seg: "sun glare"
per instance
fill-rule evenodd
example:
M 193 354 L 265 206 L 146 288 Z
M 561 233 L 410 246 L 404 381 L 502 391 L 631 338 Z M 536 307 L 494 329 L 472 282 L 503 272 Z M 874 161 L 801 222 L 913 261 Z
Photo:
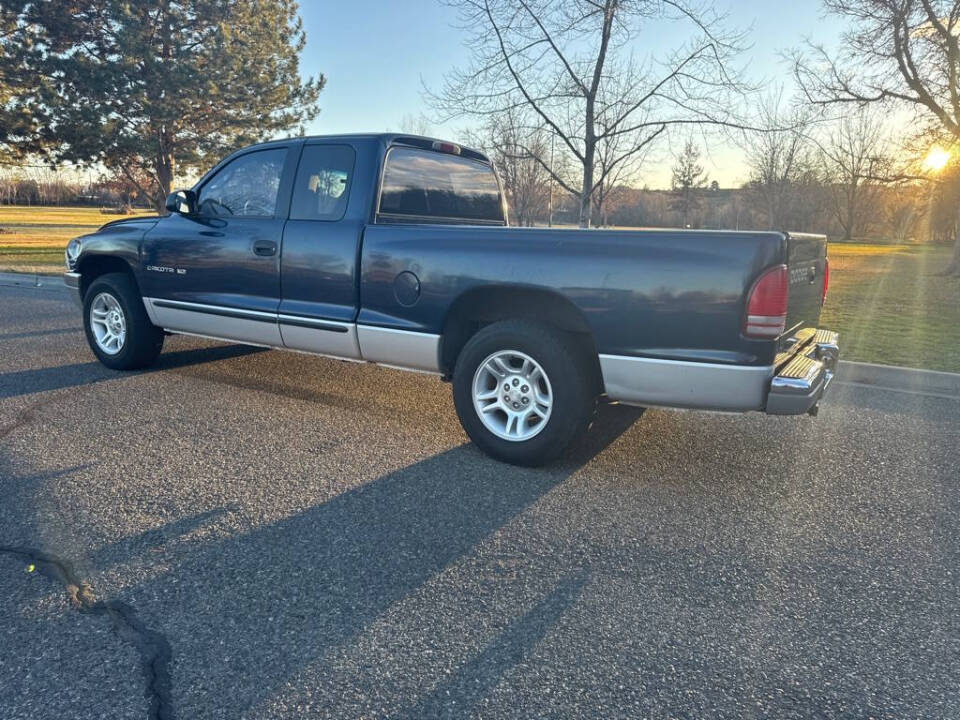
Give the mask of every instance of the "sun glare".
M 924 159 L 924 166 L 930 170 L 935 171 L 940 171 L 946 166 L 950 159 L 950 153 L 946 150 L 937 146 L 933 146 Z

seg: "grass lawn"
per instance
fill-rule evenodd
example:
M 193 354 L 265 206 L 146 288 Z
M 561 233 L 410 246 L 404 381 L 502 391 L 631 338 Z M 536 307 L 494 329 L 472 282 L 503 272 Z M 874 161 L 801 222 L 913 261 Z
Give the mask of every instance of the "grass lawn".
M 833 243 L 828 250 L 831 263 L 830 289 L 821 319 L 821 326 L 841 332 L 842 358 L 852 360 L 960 372 L 960 280 L 937 275 L 949 260 L 951 249 L 942 247 L 906 246 L 854 243 Z M 0 206 L 0 271 L 61 273 L 63 269 L 63 249 L 70 238 L 90 232 L 98 226 L 122 216 L 101 214 L 97 208 L 40 208 Z
M 831 268 L 829 292 L 821 317 L 821 326 L 841 332 L 841 359 L 960 372 L 960 279 L 938 275 L 950 260 L 952 250 L 946 247 L 845 244 L 835 243 L 828 247 Z
M 91 232 L 105 223 L 125 216 L 100 213 L 99 208 L 0 206 L 0 271 L 55 273 L 63 272 L 63 250 L 71 238 Z

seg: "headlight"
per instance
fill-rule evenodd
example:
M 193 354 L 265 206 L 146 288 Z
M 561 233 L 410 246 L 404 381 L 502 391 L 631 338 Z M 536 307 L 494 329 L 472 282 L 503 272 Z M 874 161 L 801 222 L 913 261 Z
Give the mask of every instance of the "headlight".
M 71 271 L 74 269 L 81 250 L 82 244 L 81 240 L 78 238 L 74 238 L 69 241 L 65 251 L 65 260 L 67 269 Z

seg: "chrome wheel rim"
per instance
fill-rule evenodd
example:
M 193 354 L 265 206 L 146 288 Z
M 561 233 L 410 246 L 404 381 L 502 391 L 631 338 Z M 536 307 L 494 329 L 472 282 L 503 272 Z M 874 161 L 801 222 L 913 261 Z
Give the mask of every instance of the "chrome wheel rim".
M 514 350 L 501 350 L 490 355 L 481 363 L 475 373 L 472 386 L 474 407 L 480 420 L 487 429 L 499 438 L 510 441 L 526 441 L 540 433 L 546 426 L 551 414 L 553 401 L 552 386 L 543 368 L 530 355 Z
M 124 346 L 126 334 L 126 321 L 124 312 L 118 300 L 111 293 L 103 292 L 95 296 L 90 306 L 90 325 L 96 344 L 101 351 L 109 355 L 114 355 L 120 352 Z

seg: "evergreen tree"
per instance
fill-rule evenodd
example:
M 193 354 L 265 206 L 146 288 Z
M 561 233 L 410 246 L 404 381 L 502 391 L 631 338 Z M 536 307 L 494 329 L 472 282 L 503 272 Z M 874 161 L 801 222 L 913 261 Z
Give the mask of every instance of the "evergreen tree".
M 139 187 L 149 177 L 149 187 L 140 187 L 161 206 L 177 172 L 207 165 L 230 150 L 280 133 L 299 129 L 318 113 L 317 102 L 325 77 L 301 79 L 298 59 L 306 41 L 296 0 L 4 0 L 6 16 L 15 16 L 15 29 L 3 38 L 3 76 L 11 96 L 2 109 L 31 119 L 34 126 L 17 136 L 0 139 L 22 154 L 35 152 L 51 162 L 101 163 Z
M 689 227 L 693 214 L 698 208 L 700 199 L 698 191 L 706 185 L 706 176 L 704 168 L 700 162 L 700 152 L 692 140 L 688 140 L 685 144 L 682 152 L 677 158 L 672 170 L 672 187 L 674 198 L 671 209 L 678 212 L 681 217 L 681 227 Z

